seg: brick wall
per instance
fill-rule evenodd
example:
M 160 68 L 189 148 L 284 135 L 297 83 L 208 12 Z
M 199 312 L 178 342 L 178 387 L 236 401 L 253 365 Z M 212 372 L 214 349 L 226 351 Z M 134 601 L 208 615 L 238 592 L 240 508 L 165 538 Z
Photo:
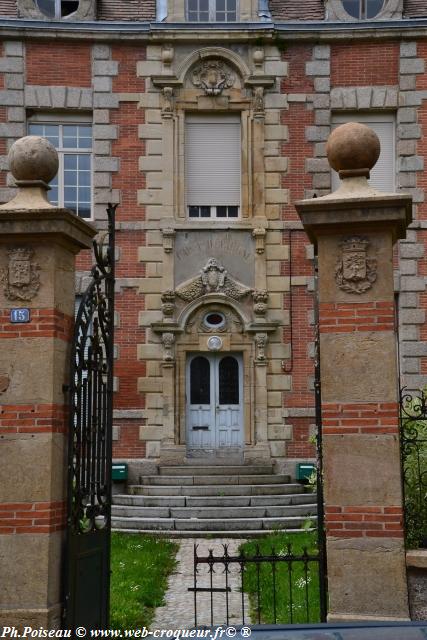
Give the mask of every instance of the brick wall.
M 399 63 L 399 46 L 398 42 L 382 43 L 367 43 L 355 42 L 355 43 L 333 44 L 331 51 L 331 86 L 349 86 L 394 85 L 398 83 Z
M 46 86 L 53 85 L 79 87 L 90 87 L 92 82 L 91 69 L 91 45 L 83 43 L 52 43 L 48 46 L 46 43 L 28 42 L 26 46 L 26 84 L 42 85 Z
M 120 206 L 117 211 L 117 220 L 145 220 L 145 207 L 137 204 L 138 189 L 144 189 L 146 184 L 145 175 L 138 170 L 138 161 L 140 156 L 145 154 L 145 141 L 138 138 L 138 125 L 145 123 L 144 110 L 140 109 L 136 102 L 121 102 L 119 109 L 111 111 L 111 123 L 118 126 L 117 138 L 112 144 L 112 155 L 120 158 L 120 164 L 119 171 L 114 173 L 112 177 L 112 187 L 121 191 Z
M 139 438 L 139 428 L 142 421 L 130 420 L 114 421 L 120 425 L 120 440 L 113 443 L 113 457 L 117 459 L 124 458 L 143 458 L 146 454 L 146 443 Z

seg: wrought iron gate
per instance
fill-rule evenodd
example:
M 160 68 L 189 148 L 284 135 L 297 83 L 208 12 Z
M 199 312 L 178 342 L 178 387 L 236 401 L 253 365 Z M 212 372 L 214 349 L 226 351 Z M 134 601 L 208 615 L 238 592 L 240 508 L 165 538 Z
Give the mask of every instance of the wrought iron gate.
M 405 540 L 407 548 L 427 548 L 427 390 L 423 389 L 418 393 L 413 395 L 403 388 L 400 393 L 400 435 L 405 525 Z
M 82 299 L 76 316 L 71 355 L 70 381 L 65 390 L 69 395 L 68 495 L 68 511 L 65 568 L 64 626 L 73 629 L 80 625 L 86 628 L 106 628 L 108 623 L 109 603 L 112 435 L 114 299 L 115 206 L 108 205 L 108 232 L 100 242 L 94 242 L 95 264 L 91 272 L 91 281 Z

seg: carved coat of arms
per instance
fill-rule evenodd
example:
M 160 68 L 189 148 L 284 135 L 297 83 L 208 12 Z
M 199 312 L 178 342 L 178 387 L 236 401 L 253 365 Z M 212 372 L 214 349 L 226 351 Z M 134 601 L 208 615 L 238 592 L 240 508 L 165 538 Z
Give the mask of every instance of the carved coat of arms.
M 339 288 L 349 293 L 360 294 L 370 289 L 377 278 L 377 260 L 373 258 L 368 257 L 367 250 L 369 243 L 368 239 L 360 236 L 354 236 L 345 239 L 341 244 L 342 251 L 341 255 L 338 259 L 335 271 L 335 279 Z
M 15 300 L 28 301 L 35 297 L 40 287 L 40 278 L 38 272 L 40 268 L 38 264 L 30 261 L 33 256 L 33 249 L 25 247 L 13 248 L 8 251 L 9 261 L 8 267 L 0 271 L 0 280 L 3 285 L 5 297 L 10 300 Z
M 229 88 L 233 86 L 235 79 L 235 77 L 233 73 L 225 67 L 222 62 L 212 60 L 203 62 L 194 69 L 192 76 L 192 81 L 194 86 L 202 88 L 207 95 L 215 96 L 220 95 L 225 88 Z
M 199 275 L 177 288 L 175 292 L 177 296 L 186 301 L 189 302 L 209 293 L 217 292 L 222 293 L 234 299 L 238 299 L 242 298 L 250 293 L 251 289 L 231 278 L 223 266 L 214 258 L 210 258 L 206 264 L 200 271 Z

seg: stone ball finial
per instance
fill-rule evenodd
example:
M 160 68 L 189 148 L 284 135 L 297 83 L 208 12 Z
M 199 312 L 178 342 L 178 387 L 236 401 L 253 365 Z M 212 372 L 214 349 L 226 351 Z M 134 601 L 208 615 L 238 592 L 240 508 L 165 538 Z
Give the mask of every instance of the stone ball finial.
M 18 184 L 27 183 L 38 183 L 43 182 L 46 186 L 54 178 L 57 173 L 59 164 L 57 151 L 51 143 L 45 138 L 38 136 L 31 135 L 18 139 L 12 146 L 9 152 L 9 160 L 10 170 Z
M 331 134 L 328 139 L 326 147 L 326 151 L 329 163 L 332 168 L 339 173 L 340 178 L 356 176 L 365 176 L 369 178 L 370 171 L 376 163 L 379 157 L 381 148 L 379 139 L 376 133 L 366 125 L 355 122 L 350 122 L 337 127 Z

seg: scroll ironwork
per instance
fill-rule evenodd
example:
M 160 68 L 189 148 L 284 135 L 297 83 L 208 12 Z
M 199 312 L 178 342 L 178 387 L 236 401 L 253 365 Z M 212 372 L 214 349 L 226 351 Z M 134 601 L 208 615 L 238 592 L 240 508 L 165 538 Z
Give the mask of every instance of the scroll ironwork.
M 405 539 L 407 547 L 416 548 L 427 548 L 427 389 L 422 390 L 419 394 L 412 394 L 402 389 L 400 396 L 400 435 L 405 517 Z

